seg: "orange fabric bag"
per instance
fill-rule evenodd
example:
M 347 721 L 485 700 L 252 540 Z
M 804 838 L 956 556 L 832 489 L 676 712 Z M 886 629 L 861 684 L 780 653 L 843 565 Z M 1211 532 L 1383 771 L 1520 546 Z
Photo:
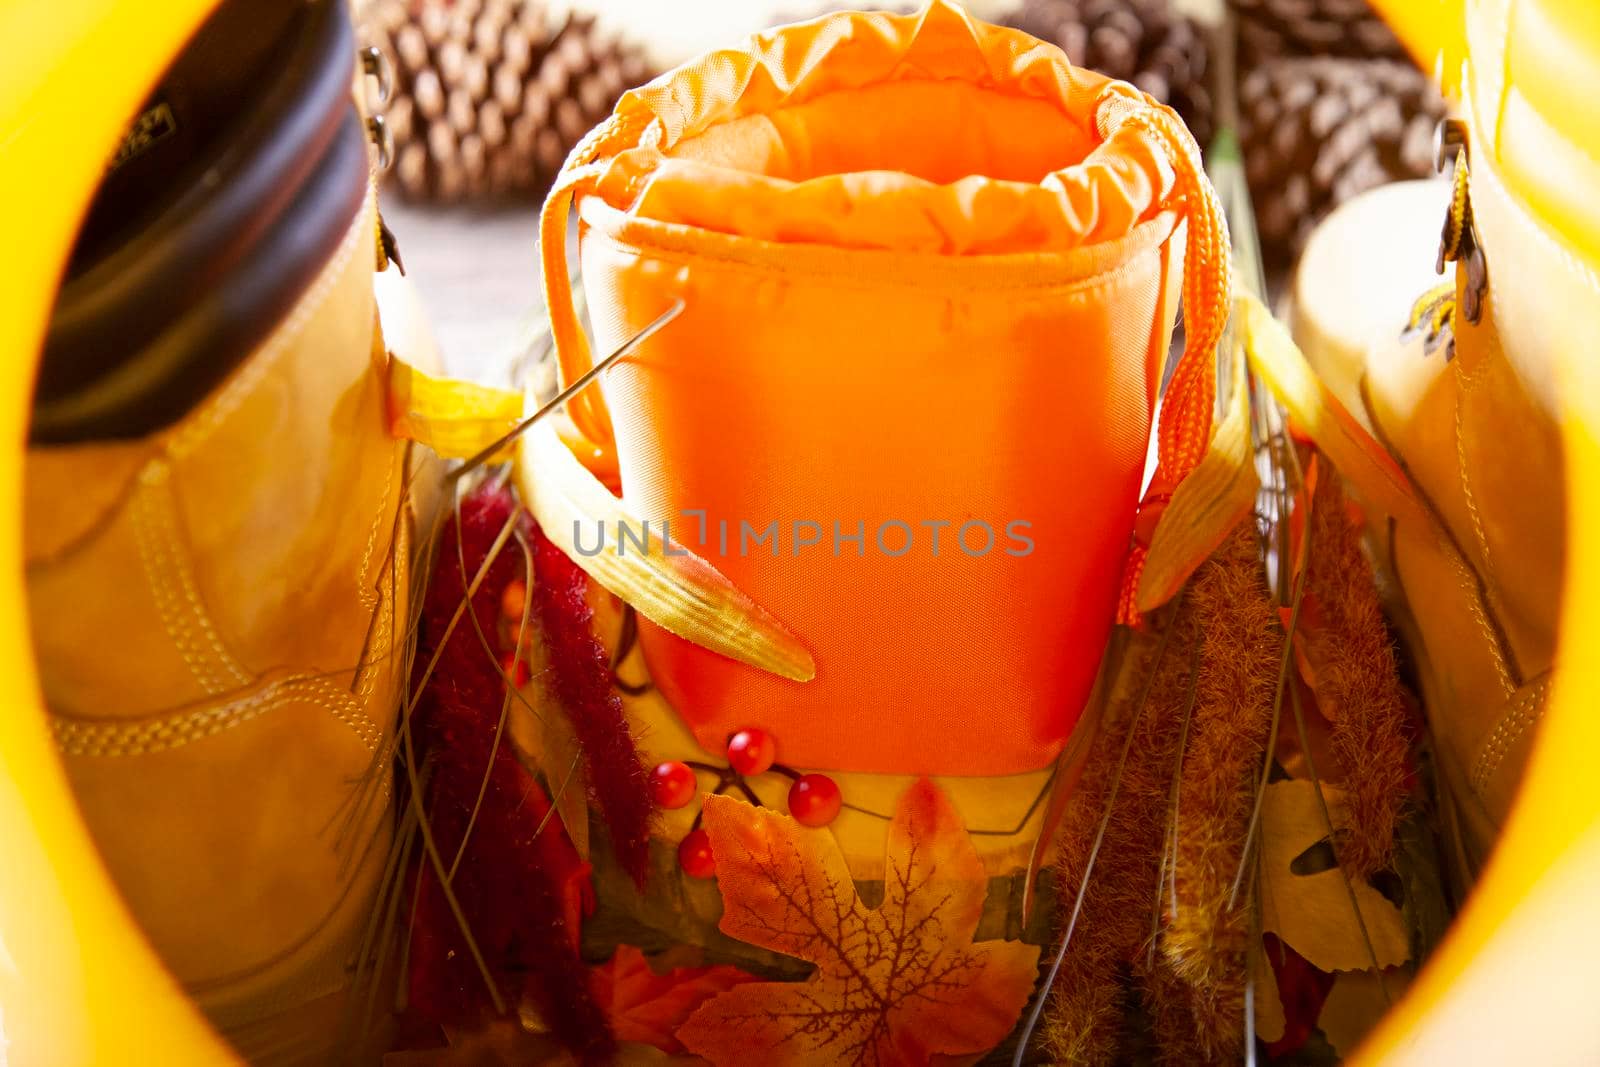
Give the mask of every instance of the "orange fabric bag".
M 1200 458 L 1209 434 L 1214 388 L 1211 358 L 1228 300 L 1225 233 L 1194 144 L 1175 115 L 1128 86 L 1070 66 L 1061 51 L 1018 32 L 987 26 L 940 0 L 917 16 L 843 14 L 775 31 L 706 57 L 623 97 L 613 116 L 575 150 L 543 211 L 544 279 L 563 379 L 581 376 L 592 357 L 573 310 L 564 251 L 571 202 L 579 204 L 582 270 L 598 344 L 610 350 L 681 298 L 686 311 L 568 407 L 579 429 L 602 451 L 614 447 L 625 499 L 637 513 L 670 523 L 671 539 L 705 557 L 813 649 L 817 678 L 796 684 L 738 664 L 646 624 L 640 637 L 656 683 L 709 751 L 745 725 L 770 730 L 786 762 L 806 768 L 993 776 L 1042 768 L 1059 752 L 1090 692 L 1124 578 L 1158 385 L 1182 283 L 1192 352 L 1178 367 L 1163 416 L 1157 498 Z

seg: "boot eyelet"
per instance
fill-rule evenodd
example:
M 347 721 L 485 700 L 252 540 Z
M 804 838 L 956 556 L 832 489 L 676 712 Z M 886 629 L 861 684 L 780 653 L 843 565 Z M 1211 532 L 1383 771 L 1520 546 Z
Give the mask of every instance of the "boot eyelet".
M 393 134 L 382 115 L 373 115 L 366 120 L 369 137 L 377 150 L 377 162 L 380 170 L 387 170 L 393 162 L 394 154 L 394 143 Z
M 361 66 L 365 75 L 374 79 L 376 83 L 376 105 L 386 105 L 392 95 L 394 83 L 393 64 L 386 52 L 376 46 L 370 45 L 361 49 L 359 53 Z

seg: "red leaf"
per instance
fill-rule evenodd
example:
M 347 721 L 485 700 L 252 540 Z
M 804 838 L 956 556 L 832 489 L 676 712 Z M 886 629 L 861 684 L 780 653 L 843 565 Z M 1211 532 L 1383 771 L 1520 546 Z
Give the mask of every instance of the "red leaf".
M 703 1002 L 740 984 L 759 979 L 733 966 L 680 967 L 657 975 L 640 949 L 620 944 L 611 960 L 591 971 L 591 986 L 596 1000 L 607 1013 L 618 1040 L 649 1044 L 670 1054 L 685 1051 L 674 1033 Z
M 1263 948 L 1277 978 L 1279 998 L 1284 1010 L 1285 1026 L 1282 1038 L 1268 1045 L 1269 1055 L 1274 1059 L 1300 1050 L 1316 1027 L 1323 1003 L 1332 987 L 1335 976 L 1320 971 L 1272 933 L 1263 935 Z

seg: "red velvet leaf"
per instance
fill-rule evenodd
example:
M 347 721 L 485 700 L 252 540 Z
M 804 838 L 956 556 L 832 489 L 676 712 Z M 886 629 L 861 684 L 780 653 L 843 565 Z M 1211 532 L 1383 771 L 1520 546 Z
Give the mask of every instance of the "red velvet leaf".
M 457 615 L 470 586 L 508 522 L 527 521 L 505 489 L 481 489 L 462 500 L 460 521 L 447 529 L 425 597 L 417 667 L 419 674 L 439 655 L 412 718 L 413 758 L 426 773 L 424 810 L 446 870 L 461 857 L 450 885 L 505 1008 L 512 1013 L 526 996 L 559 1041 L 586 1062 L 604 1062 L 615 1047 L 604 1013 L 589 992 L 586 969 L 578 953 L 580 917 L 591 898 L 587 869 L 565 836 L 542 789 L 516 758 L 505 734 L 494 744 L 506 690 L 494 651 L 485 648 L 469 614 Z M 416 915 L 409 980 L 411 1010 L 444 1024 L 476 1025 L 493 1001 L 431 862 L 424 856 L 415 904 Z M 493 641 L 503 588 L 521 575 L 523 558 L 513 542 L 494 557 L 469 604 L 484 635 Z
M 1277 978 L 1279 998 L 1283 1008 L 1285 1024 L 1282 1038 L 1267 1045 L 1269 1054 L 1273 1059 L 1299 1051 L 1316 1028 L 1323 1004 L 1335 980 L 1335 975 L 1320 971 L 1271 932 L 1263 935 L 1263 950 Z
M 592 630 L 593 611 L 586 598 L 587 576 L 534 525 L 535 598 L 548 650 L 551 689 L 572 724 L 585 760 L 591 799 L 605 820 L 618 862 L 641 888 L 646 882 L 650 863 L 649 848 L 654 807 L 650 791 L 648 771 L 633 741 L 619 696 L 615 692 L 608 653 Z
M 658 975 L 638 948 L 620 944 L 611 960 L 594 968 L 590 977 L 594 996 L 606 1012 L 618 1040 L 648 1044 L 671 1054 L 685 1051 L 674 1033 L 703 1002 L 740 984 L 760 980 L 733 966 L 680 967 Z

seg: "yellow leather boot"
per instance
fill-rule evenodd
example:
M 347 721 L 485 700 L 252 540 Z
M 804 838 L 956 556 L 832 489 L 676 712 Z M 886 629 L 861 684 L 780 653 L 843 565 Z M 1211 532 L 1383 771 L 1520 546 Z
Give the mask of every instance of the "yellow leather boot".
M 1549 689 L 1564 558 L 1564 486 L 1559 434 L 1551 412 L 1540 408 L 1505 352 L 1492 300 L 1476 325 L 1458 318 L 1454 329 L 1455 359 L 1446 365 L 1441 351 L 1425 357 L 1422 340 L 1375 350 L 1368 364 L 1364 396 L 1373 429 L 1389 446 L 1444 523 L 1455 551 L 1441 552 L 1428 531 L 1400 527 L 1376 532 L 1376 547 L 1400 600 L 1436 744 L 1458 874 L 1470 878 L 1480 868 L 1511 806 Z
M 141 156 L 123 166 L 167 169 L 166 186 L 119 166 L 101 190 L 64 285 L 44 355 L 26 472 L 25 541 L 33 641 L 54 734 L 85 819 L 136 921 L 198 1005 L 247 1060 L 258 1064 L 352 1062 L 344 996 L 392 840 L 391 740 L 405 677 L 413 510 L 407 446 L 389 436 L 374 271 L 385 263 L 371 189 L 367 131 L 350 95 L 356 51 L 342 4 L 277 5 L 244 0 L 224 5 L 154 97 L 155 120 L 183 154 L 167 163 Z M 212 80 L 238 70 L 236 17 L 253 32 L 280 30 L 265 99 L 233 100 L 242 116 L 206 114 L 219 98 Z M 118 225 L 137 207 L 155 219 L 127 232 Z M 185 185 L 196 169 L 223 172 L 220 183 Z M 160 141 L 124 150 L 161 155 Z
M 1593 330 L 1594 300 L 1555 301 L 1539 291 L 1558 271 L 1515 237 L 1515 212 L 1489 160 L 1468 151 L 1469 241 L 1452 270 L 1455 284 L 1420 302 L 1410 328 L 1391 322 L 1386 338 L 1350 361 L 1329 346 L 1327 329 L 1296 333 L 1329 382 L 1351 377 L 1339 364 L 1358 367 L 1357 380 L 1336 391 L 1404 470 L 1435 521 L 1426 525 L 1368 512 L 1373 555 L 1388 584 L 1392 610 L 1417 673 L 1436 753 L 1452 872 L 1459 887 L 1469 884 L 1481 869 L 1511 808 L 1548 697 L 1565 560 L 1565 484 L 1553 378 L 1554 349 L 1546 332 L 1556 320 L 1573 330 L 1586 314 Z M 1396 255 L 1390 231 L 1370 218 L 1364 232 L 1341 238 L 1359 259 Z M 1326 302 L 1299 317 L 1302 324 L 1322 321 L 1352 334 L 1373 309 Z M 1420 186 L 1405 193 L 1412 210 L 1426 199 L 1441 219 L 1449 205 L 1443 191 Z M 1318 279 L 1302 270 L 1296 300 L 1319 301 Z

